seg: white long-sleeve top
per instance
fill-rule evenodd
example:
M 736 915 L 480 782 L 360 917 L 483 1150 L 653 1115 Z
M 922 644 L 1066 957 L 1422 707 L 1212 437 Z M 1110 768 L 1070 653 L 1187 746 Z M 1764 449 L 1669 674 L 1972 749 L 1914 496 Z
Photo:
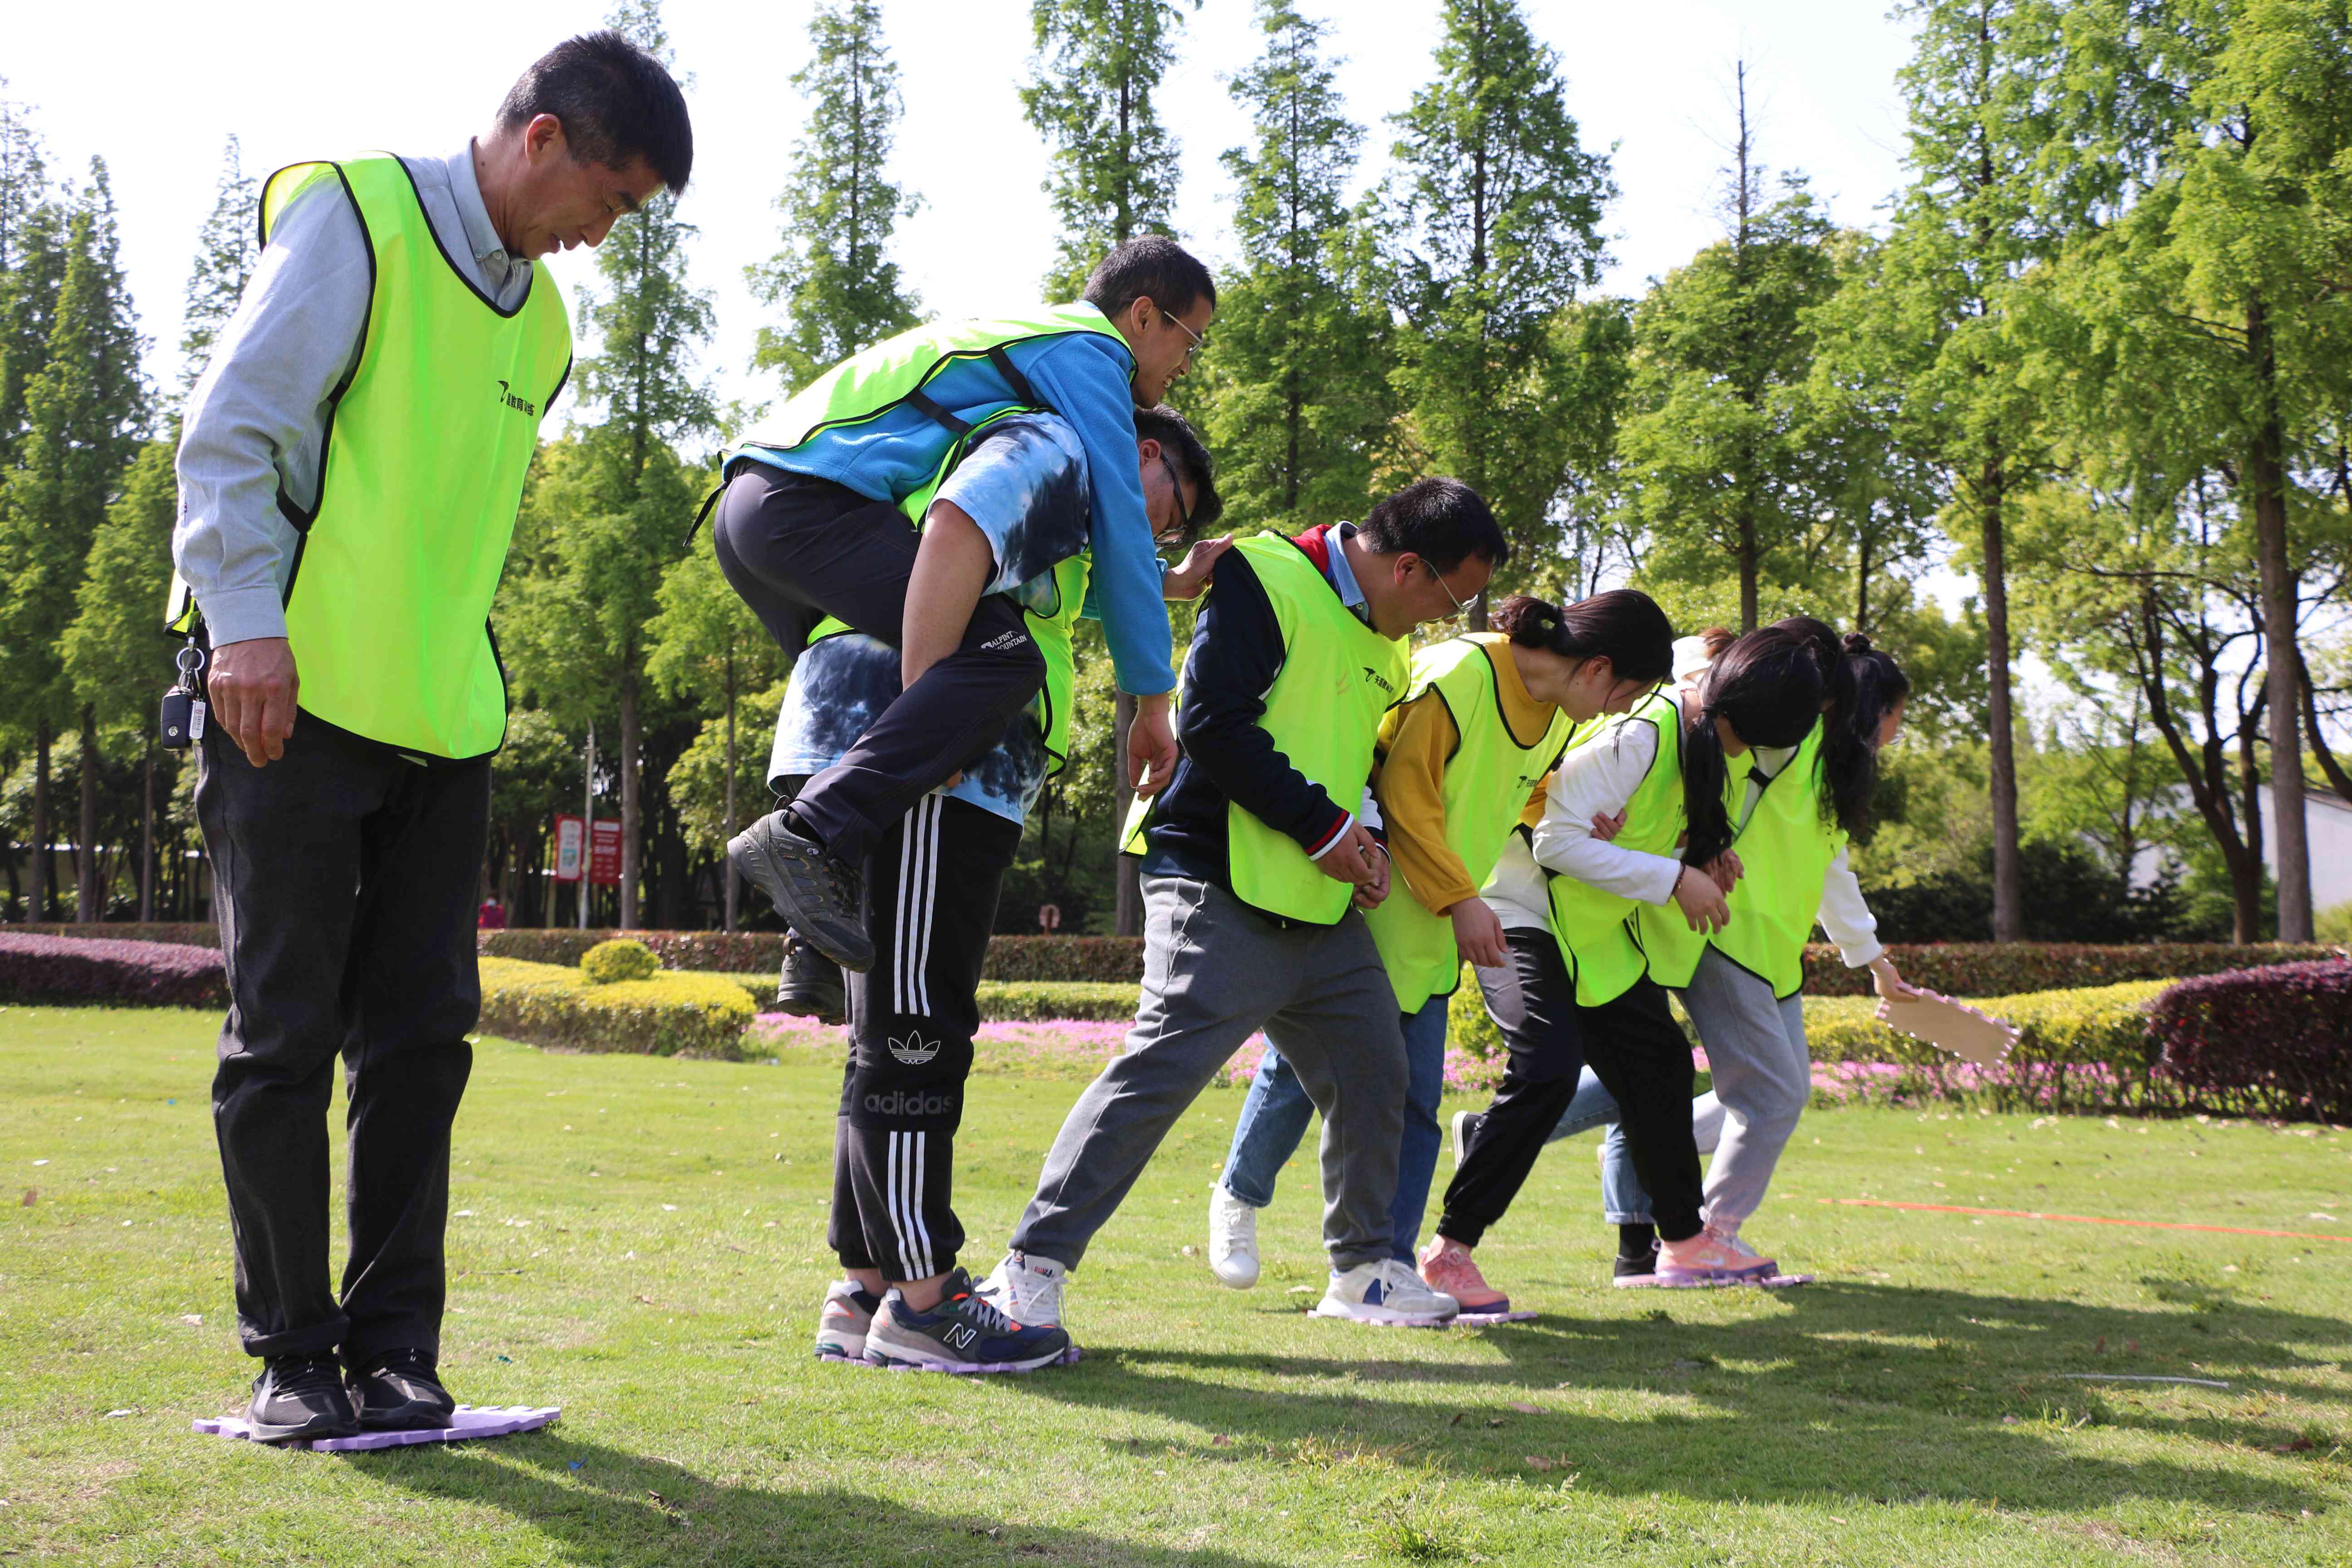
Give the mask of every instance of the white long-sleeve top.
M 1643 723 L 1615 725 L 1608 737 L 1569 752 L 1549 787 L 1543 818 L 1531 837 L 1513 834 L 1483 895 L 1507 929 L 1544 929 L 1549 926 L 1549 900 L 1543 872 L 1547 868 L 1642 902 L 1662 906 L 1670 900 L 1683 866 L 1678 858 L 1627 849 L 1591 836 L 1593 816 L 1622 812 L 1655 759 L 1656 729 Z M 1826 871 L 1818 918 L 1848 967 L 1865 967 L 1885 951 L 1843 846 Z M 1795 753 L 1792 748 L 1757 751 L 1755 768 L 1766 778 L 1776 775 Z M 1740 817 L 1743 824 L 1762 793 L 1763 784 L 1752 776 Z

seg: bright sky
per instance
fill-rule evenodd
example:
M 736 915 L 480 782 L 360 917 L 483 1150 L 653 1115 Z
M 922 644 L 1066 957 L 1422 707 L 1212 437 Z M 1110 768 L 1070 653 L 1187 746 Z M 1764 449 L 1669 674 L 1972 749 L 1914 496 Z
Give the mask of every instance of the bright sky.
M 60 170 L 79 175 L 93 153 L 108 160 L 121 213 L 125 258 L 161 385 L 176 377 L 180 305 L 194 237 L 213 199 L 222 145 L 237 134 L 249 173 L 367 148 L 446 154 L 483 125 L 519 71 L 559 36 L 599 24 L 602 0 L 573 0 L 511 10 L 470 0 L 406 0 L 394 16 L 375 8 L 261 0 L 194 5 L 133 0 L 104 9 L 11 3 L 0 69 L 9 97 L 28 102 Z M 1902 115 L 1893 77 L 1907 53 L 1906 29 L 1884 16 L 1889 0 L 1528 0 L 1537 33 L 1562 53 L 1570 103 L 1588 147 L 1617 146 L 1612 290 L 1633 292 L 1708 241 L 1732 123 L 1732 65 L 1745 56 L 1763 162 L 1808 173 L 1839 221 L 1865 224 L 1899 183 Z M 1017 95 L 1032 45 L 1027 0 L 885 0 L 907 106 L 893 174 L 927 204 L 900 231 L 898 259 L 928 307 L 945 314 L 981 313 L 1034 298 L 1052 249 L 1053 224 L 1039 189 L 1046 156 L 1021 117 Z M 667 15 L 697 126 L 698 164 L 682 215 L 701 227 L 689 275 L 717 293 L 719 334 L 705 363 L 724 397 L 761 398 L 777 391 L 747 369 L 761 312 L 744 287 L 743 268 L 778 248 L 776 195 L 803 111 L 787 79 L 805 59 L 807 0 L 756 7 L 714 0 L 672 0 Z M 1233 254 L 1221 151 L 1247 141 L 1248 126 L 1223 81 L 1258 51 L 1250 0 L 1207 0 L 1189 19 L 1160 108 L 1182 146 L 1179 230 L 1213 262 Z M 1363 183 L 1380 174 L 1392 136 L 1383 122 L 1430 74 L 1436 5 L 1305 0 L 1307 12 L 1332 19 L 1350 112 L 1370 127 Z M 553 261 L 570 296 L 591 268 L 578 253 Z

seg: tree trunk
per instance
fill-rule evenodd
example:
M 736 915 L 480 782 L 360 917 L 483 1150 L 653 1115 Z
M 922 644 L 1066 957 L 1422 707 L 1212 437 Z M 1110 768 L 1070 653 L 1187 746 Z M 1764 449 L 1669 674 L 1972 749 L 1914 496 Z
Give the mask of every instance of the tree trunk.
M 1738 564 L 1739 575 L 1740 622 L 1742 633 L 1754 631 L 1759 624 L 1759 560 L 1754 521 L 1751 515 L 1743 512 L 1738 521 Z
M 1128 735 L 1137 709 L 1133 697 L 1118 691 L 1115 700 L 1114 752 L 1112 763 L 1117 783 L 1115 836 L 1123 835 L 1134 797 L 1127 757 Z M 1115 852 L 1113 863 L 1115 886 L 1114 933 L 1122 936 L 1141 935 L 1142 917 L 1139 858 Z
M 27 904 L 30 920 L 35 922 L 51 921 L 55 918 L 54 869 L 49 852 L 53 828 L 49 791 L 52 732 L 45 717 L 36 721 L 36 763 L 31 816 L 32 854 L 30 860 L 31 883 Z
M 2004 479 L 1998 459 L 1987 462 L 1979 479 L 1987 647 L 1990 785 L 1993 838 L 1993 941 L 2012 942 L 2021 940 L 2023 924 L 2011 670 L 2011 650 L 2008 622 L 2001 499 Z
M 142 923 L 153 922 L 156 865 L 155 853 L 153 784 L 154 768 L 153 742 L 151 736 L 146 745 L 142 761 L 142 822 L 139 920 Z
M 737 683 L 734 659 L 731 651 L 728 657 L 726 687 L 727 707 L 726 752 L 725 835 L 730 843 L 737 831 Z M 723 850 L 719 858 L 719 872 L 722 885 L 723 929 L 730 933 L 737 929 L 738 907 L 738 887 L 730 858 Z
M 79 765 L 78 769 L 79 805 L 75 861 L 77 880 L 76 923 L 92 923 L 103 918 L 103 899 L 100 890 L 98 828 L 98 772 L 100 760 L 94 705 L 85 702 L 81 710 Z
M 2276 353 L 2259 294 L 2246 307 L 2246 340 L 2263 399 L 2263 414 L 2245 458 L 2244 477 L 2252 504 L 2267 653 L 2266 680 L 2271 748 L 2271 784 L 2275 838 L 2278 941 L 2308 943 L 2314 933 L 2300 726 L 2302 710 L 2296 577 L 2290 564 L 2283 430 L 2275 402 Z
M 623 930 L 638 929 L 638 876 L 642 854 L 641 787 L 639 775 L 640 724 L 637 699 L 637 676 L 634 665 L 624 673 L 619 693 L 621 735 L 618 759 L 621 788 L 622 859 L 620 875 L 618 927 Z

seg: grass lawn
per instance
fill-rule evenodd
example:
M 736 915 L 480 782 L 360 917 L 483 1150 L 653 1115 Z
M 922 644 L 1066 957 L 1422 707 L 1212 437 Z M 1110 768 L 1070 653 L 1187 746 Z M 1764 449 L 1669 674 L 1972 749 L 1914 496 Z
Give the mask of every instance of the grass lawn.
M 776 1066 L 554 1055 L 485 1040 L 459 1127 L 445 1373 L 472 1403 L 561 1402 L 566 1415 L 546 1432 L 478 1445 L 329 1457 L 194 1436 L 189 1419 L 241 1406 L 249 1366 L 234 1347 L 227 1229 L 207 1112 L 214 1018 L 193 1013 L 9 1009 L 0 1015 L 0 1559 L 87 1563 L 2347 1563 L 2352 1552 L 2352 1245 L 1847 1207 L 1858 1196 L 2352 1235 L 2352 1139 L 2323 1130 L 1842 1110 L 1808 1116 L 1756 1238 L 1821 1281 L 1795 1291 L 1612 1292 L 1590 1139 L 1554 1150 L 1486 1257 L 1490 1276 L 1543 1314 L 1535 1323 L 1477 1331 L 1379 1330 L 1303 1318 L 1321 1277 L 1311 1153 L 1263 1225 L 1269 1279 L 1249 1294 L 1218 1290 L 1193 1249 L 1239 1094 L 1213 1089 L 1180 1127 L 1073 1284 L 1069 1318 L 1086 1361 L 1026 1377 L 966 1381 L 813 1364 L 838 1058 L 798 1049 Z M 976 1079 L 959 1169 L 976 1272 L 991 1267 L 1076 1085 L 995 1076 Z M 2228 1388 L 2067 1380 L 2081 1373 L 2208 1377 Z

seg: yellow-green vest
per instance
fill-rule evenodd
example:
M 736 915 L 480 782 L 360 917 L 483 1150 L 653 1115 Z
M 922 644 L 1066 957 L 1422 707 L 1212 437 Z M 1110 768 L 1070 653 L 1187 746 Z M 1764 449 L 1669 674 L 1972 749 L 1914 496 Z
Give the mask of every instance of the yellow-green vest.
M 1357 617 L 1302 548 L 1280 534 L 1269 532 L 1236 541 L 1233 549 L 1246 555 L 1276 616 L 1286 652 L 1259 721 L 1290 764 L 1353 814 L 1370 772 L 1381 720 L 1401 698 L 1411 675 L 1406 640 L 1383 637 Z M 1276 917 L 1330 926 L 1345 919 L 1354 886 L 1325 876 L 1293 837 L 1268 826 L 1239 805 L 1228 803 L 1229 889 L 1244 902 Z M 1122 834 L 1122 851 L 1140 852 L 1150 805 L 1139 798 Z M 1334 532 L 1328 547 L 1343 547 Z
M 1827 870 L 1848 837 L 1822 809 L 1822 771 L 1825 725 L 1819 720 L 1783 768 L 1766 784 L 1733 842 L 1743 867 L 1743 876 L 1728 897 L 1731 922 L 1709 940 L 1724 955 L 1769 983 L 1776 996 L 1784 1000 L 1802 988 L 1802 952 L 1816 922 Z M 1745 777 L 1739 791 L 1744 805 Z
M 1575 722 L 1556 708 L 1545 731 L 1525 742 L 1511 731 L 1502 709 L 1496 659 L 1509 657 L 1507 647 L 1464 637 L 1425 647 L 1412 658 L 1406 701 L 1430 697 L 1444 702 L 1460 739 L 1445 763 L 1440 788 L 1446 845 L 1463 860 L 1473 887 L 1484 887 L 1531 793 L 1559 756 Z M 1403 1014 L 1416 1014 L 1432 996 L 1451 994 L 1459 985 L 1462 962 L 1450 917 L 1430 912 L 1399 879 L 1393 879 L 1387 898 L 1366 916 Z
M 1654 970 L 1635 931 L 1639 901 L 1548 870 L 1554 932 L 1575 983 L 1578 1005 L 1596 1007 L 1618 997 Z M 1679 710 L 1670 690 L 1654 690 L 1626 715 L 1581 725 L 1568 743 L 1570 754 L 1583 747 L 1615 744 L 1622 732 L 1638 725 L 1650 725 L 1656 738 L 1652 763 L 1625 807 L 1625 826 L 1612 842 L 1622 848 L 1678 859 L 1685 826 Z M 1667 910 L 1672 919 L 1680 919 L 1678 909 Z
M 1020 405 L 1045 408 L 1005 353 L 1012 345 L 1043 337 L 1087 331 L 1111 338 L 1132 365 L 1132 354 L 1102 312 L 1090 303 L 1042 305 L 1003 319 L 934 322 L 910 329 L 845 360 L 794 395 L 760 432 L 746 437 L 742 445 L 783 450 L 798 447 L 821 432 L 864 423 L 905 405 L 914 407 L 961 438 L 977 427 L 931 399 L 925 388 L 958 361 L 991 359 Z
M 333 395 L 316 507 L 304 513 L 281 490 L 278 507 L 301 534 L 285 603 L 288 635 L 300 679 L 299 709 L 340 728 L 426 759 L 471 759 L 495 752 L 503 742 L 507 714 L 505 681 L 488 622 L 542 416 L 570 373 L 571 336 L 559 289 L 537 263 L 520 304 L 504 312 L 462 275 L 438 242 L 408 170 L 393 155 L 373 153 L 346 162 L 296 164 L 269 176 L 260 199 L 263 244 L 290 200 L 318 181 L 339 180 L 360 217 L 373 274 L 362 349 L 357 366 Z M 184 630 L 193 620 L 185 585 L 175 581 L 170 622 Z
M 1028 710 L 1037 723 L 1049 761 L 1049 778 L 1066 765 L 1074 703 L 1075 665 L 1072 631 L 1083 607 L 1090 575 L 1090 551 L 1062 561 L 1014 593 L 1045 664 L 1045 682 Z M 928 481 L 898 504 L 916 529 L 923 528 L 931 500 L 982 431 L 1003 418 L 1040 410 L 1009 406 L 987 416 L 954 442 Z M 851 631 L 851 626 L 827 616 L 812 631 L 811 643 Z

